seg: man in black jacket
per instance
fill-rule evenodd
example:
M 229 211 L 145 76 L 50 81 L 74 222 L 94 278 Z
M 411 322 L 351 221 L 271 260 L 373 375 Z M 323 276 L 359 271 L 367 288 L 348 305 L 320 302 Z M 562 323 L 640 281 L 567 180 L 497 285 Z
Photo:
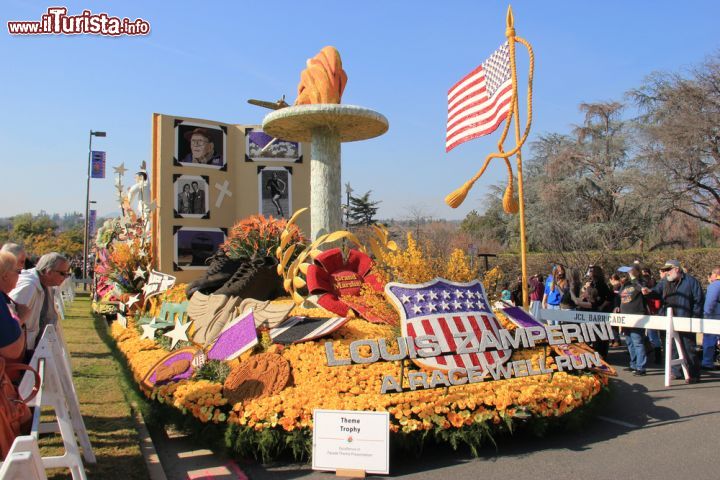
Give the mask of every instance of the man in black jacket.
M 616 312 L 627 314 L 647 315 L 647 306 L 642 291 L 643 286 L 640 279 L 640 269 L 636 266 L 632 266 L 628 272 L 629 280 L 622 286 L 618 296 L 619 305 L 616 309 Z M 632 371 L 635 376 L 641 376 L 646 374 L 646 369 L 647 359 L 644 342 L 645 334 L 644 329 L 640 328 L 628 328 L 624 327 L 623 331 L 630 356 L 630 365 L 626 370 Z
M 659 296 L 663 303 L 660 314 L 665 314 L 668 308 L 672 308 L 673 316 L 680 317 L 703 318 L 703 293 L 700 283 L 693 277 L 682 270 L 680 263 L 676 260 L 667 260 L 660 270 L 666 273 L 663 279 L 652 289 L 643 288 L 643 294 Z M 692 332 L 678 332 L 680 337 L 684 355 L 688 362 L 690 378 L 685 383 L 697 383 L 700 378 L 700 366 L 696 353 L 696 334 Z M 681 378 L 682 372 L 679 366 L 673 366 L 673 374 L 674 378 Z

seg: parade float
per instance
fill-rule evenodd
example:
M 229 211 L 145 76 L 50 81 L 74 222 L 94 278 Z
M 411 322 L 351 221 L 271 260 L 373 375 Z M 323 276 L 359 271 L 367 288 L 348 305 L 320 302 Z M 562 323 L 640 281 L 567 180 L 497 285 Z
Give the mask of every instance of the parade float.
M 614 372 L 584 343 L 594 332 L 576 331 L 574 341 L 558 329 L 558 339 L 518 308 L 496 310 L 495 288 L 502 273 L 496 268 L 481 275 L 468 256 L 458 248 L 446 259 L 425 251 L 411 235 L 393 240 L 385 228 L 378 225 L 362 239 L 340 228 L 340 142 L 370 138 L 384 133 L 389 125 L 382 115 L 361 107 L 339 105 L 347 79 L 337 50 L 326 46 L 302 72 L 297 102 L 267 115 L 262 130 L 275 139 L 311 143 L 309 212 L 304 207 L 287 219 L 259 214 L 238 219 L 192 280 L 179 282 L 177 272 L 164 273 L 157 248 L 159 228 L 148 228 L 163 200 L 144 203 L 135 210 L 117 181 L 124 216 L 106 223 L 97 234 L 96 299 L 97 313 L 116 314 L 109 330 L 141 391 L 159 408 L 183 415 L 198 427 L 215 424 L 229 451 L 267 461 L 289 452 L 299 459 L 309 457 L 312 446 L 313 411 L 319 409 L 389 412 L 391 437 L 398 446 L 418 451 L 428 440 L 468 446 L 477 456 L 480 446 L 500 434 L 525 426 L 538 433 L 585 410 L 607 386 L 607 375 Z M 309 215 L 310 232 L 300 231 L 299 221 Z M 509 184 L 508 207 L 518 206 Z M 148 178 L 136 177 L 141 193 Z M 219 193 L 228 187 L 217 182 Z M 500 157 L 518 153 L 519 147 Z

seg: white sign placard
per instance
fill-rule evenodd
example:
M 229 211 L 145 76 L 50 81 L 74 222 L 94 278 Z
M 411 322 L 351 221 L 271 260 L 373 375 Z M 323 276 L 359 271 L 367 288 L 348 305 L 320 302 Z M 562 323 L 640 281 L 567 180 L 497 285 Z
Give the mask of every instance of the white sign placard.
M 317 470 L 325 470 L 354 469 L 376 474 L 389 474 L 389 412 L 330 410 L 315 409 L 313 413 L 313 436 L 312 469 Z

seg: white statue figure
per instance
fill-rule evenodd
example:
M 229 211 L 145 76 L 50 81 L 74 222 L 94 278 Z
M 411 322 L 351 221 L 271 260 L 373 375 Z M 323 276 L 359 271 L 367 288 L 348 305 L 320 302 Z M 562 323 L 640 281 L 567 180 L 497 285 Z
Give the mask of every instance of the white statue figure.
M 146 164 L 144 160 L 141 165 L 140 170 L 136 173 L 135 178 L 136 183 L 129 188 L 127 194 L 127 199 L 130 209 L 131 207 L 139 219 L 142 219 L 147 229 L 149 225 L 148 221 L 150 212 L 149 207 L 150 197 L 148 177 L 146 170 Z

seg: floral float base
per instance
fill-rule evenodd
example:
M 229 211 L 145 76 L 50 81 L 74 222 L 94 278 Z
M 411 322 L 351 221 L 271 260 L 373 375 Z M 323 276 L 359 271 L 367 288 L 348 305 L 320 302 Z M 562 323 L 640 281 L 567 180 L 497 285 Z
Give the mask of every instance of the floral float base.
M 383 375 L 390 373 L 399 377 L 401 368 L 398 362 L 328 367 L 324 342 L 331 341 L 338 356 L 349 357 L 349 345 L 354 340 L 385 337 L 391 346 L 396 333 L 391 326 L 372 324 L 360 319 L 352 319 L 328 338 L 285 346 L 273 345 L 266 351 L 282 356 L 289 364 L 292 383 L 281 391 L 259 398 L 231 405 L 223 394 L 223 384 L 219 381 L 191 378 L 153 387 L 145 392 L 148 397 L 178 409 L 204 423 L 227 424 L 226 445 L 239 454 L 255 455 L 266 461 L 287 450 L 299 458 L 306 457 L 311 440 L 312 414 L 314 408 L 387 411 L 391 414 L 391 433 L 403 436 L 418 434 L 422 440 L 428 434 L 440 441 L 464 441 L 474 448 L 492 432 L 499 431 L 516 421 L 548 421 L 565 415 L 590 402 L 607 385 L 606 376 L 588 373 L 577 375 L 564 372 L 438 389 L 432 389 L 384 395 L 380 393 Z M 114 323 L 110 329 L 137 382 L 141 382 L 154 365 L 169 353 L 152 340 L 142 338 L 130 318 L 125 329 Z M 553 358 L 543 348 L 515 351 L 510 361 L 530 359 L 535 366 L 544 355 L 546 365 L 553 369 Z M 249 352 L 229 364 L 236 367 L 249 358 Z M 318 312 L 296 310 L 292 314 L 317 316 Z M 258 449 L 260 442 L 275 442 L 273 448 Z M 404 383 L 408 383 L 407 374 L 411 366 L 407 362 L 404 371 Z M 262 343 L 268 343 L 265 332 Z

